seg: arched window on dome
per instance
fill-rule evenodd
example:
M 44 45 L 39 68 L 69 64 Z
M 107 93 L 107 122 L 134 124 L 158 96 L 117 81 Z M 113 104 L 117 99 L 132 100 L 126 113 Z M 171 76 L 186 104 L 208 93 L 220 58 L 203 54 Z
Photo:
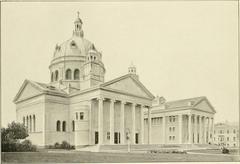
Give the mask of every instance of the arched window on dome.
M 58 120 L 56 124 L 56 131 L 60 131 L 61 129 L 61 122 Z
M 55 74 L 55 81 L 58 81 L 58 71 L 56 69 Z
M 71 74 L 72 74 L 71 70 L 69 69 L 67 69 L 66 72 L 65 76 L 66 80 L 71 80 L 72 78 Z
M 51 76 L 51 82 L 55 81 L 54 80 L 54 73 L 52 71 Z
M 66 121 L 63 121 L 62 126 L 62 131 L 65 132 L 66 130 Z
M 74 72 L 74 80 L 79 80 L 79 69 L 75 69 Z

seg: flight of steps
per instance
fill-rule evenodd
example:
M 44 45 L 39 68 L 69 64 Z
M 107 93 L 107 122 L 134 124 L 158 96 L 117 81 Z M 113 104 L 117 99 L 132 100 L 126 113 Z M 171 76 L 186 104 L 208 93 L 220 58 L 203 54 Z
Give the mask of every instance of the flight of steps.
M 181 148 L 180 147 L 179 145 L 149 145 L 145 144 L 147 145 L 130 145 L 130 148 L 131 152 L 146 152 L 152 150 L 171 149 L 175 149 L 174 150 Z M 127 152 L 128 150 L 128 145 L 101 145 L 100 147 L 100 151 L 105 152 Z
M 141 145 L 130 145 L 130 148 L 131 152 L 148 152 L 151 150 L 185 150 L 202 149 L 218 149 L 218 146 L 214 145 L 204 144 L 190 144 L 192 145 L 186 144 L 155 144 L 147 145 L 149 144 L 145 144 Z M 127 152 L 128 150 L 128 145 L 101 145 L 99 149 L 99 151 L 104 152 Z

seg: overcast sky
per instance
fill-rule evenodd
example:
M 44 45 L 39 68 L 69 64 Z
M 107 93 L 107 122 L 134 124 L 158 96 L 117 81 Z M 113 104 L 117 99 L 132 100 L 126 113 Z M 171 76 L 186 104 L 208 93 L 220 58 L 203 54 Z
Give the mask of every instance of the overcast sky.
M 98 50 L 102 51 L 106 72 L 105 80 L 107 81 L 127 73 L 127 69 L 132 61 L 137 68 L 137 72 L 142 83 L 155 95 L 164 96 L 168 101 L 201 96 L 206 96 L 217 111 L 215 118 L 215 122 L 228 120 L 237 122 L 239 114 L 238 100 L 237 31 L 237 1 L 225 1 L 169 2 L 117 2 L 111 3 L 107 2 L 95 3 L 14 3 L 2 3 L 1 36 L 2 41 L 1 54 L 2 61 L 1 65 L 2 87 L 2 122 L 3 126 L 16 118 L 15 104 L 11 102 L 25 79 L 47 83 L 51 80 L 48 67 L 52 58 L 55 45 L 72 37 L 73 23 L 79 10 L 83 23 L 83 28 L 86 38 L 95 44 Z

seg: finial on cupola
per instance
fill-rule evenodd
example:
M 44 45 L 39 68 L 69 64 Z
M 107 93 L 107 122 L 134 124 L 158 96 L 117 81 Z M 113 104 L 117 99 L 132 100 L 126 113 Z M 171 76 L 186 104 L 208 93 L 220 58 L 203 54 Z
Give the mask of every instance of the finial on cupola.
M 74 20 L 75 30 L 73 31 L 73 35 L 83 37 L 83 33 L 82 26 L 83 23 L 81 19 L 80 18 L 80 13 L 78 10 L 77 15 L 77 17 L 75 21 Z

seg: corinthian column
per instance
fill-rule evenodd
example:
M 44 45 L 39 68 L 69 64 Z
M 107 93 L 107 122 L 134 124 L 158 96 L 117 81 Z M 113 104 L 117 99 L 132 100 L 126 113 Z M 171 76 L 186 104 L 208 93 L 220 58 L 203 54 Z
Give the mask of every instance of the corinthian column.
M 152 108 L 148 107 L 148 144 L 151 144 L 151 126 L 152 128 L 151 123 L 151 109 Z
M 99 132 L 98 137 L 98 143 L 100 146 L 103 142 L 103 98 L 99 98 L 98 101 L 98 134 Z
M 188 117 L 188 143 L 191 144 L 192 144 L 192 131 L 191 118 L 191 114 L 189 114 Z
M 141 133 L 140 131 L 141 135 L 141 144 L 144 144 L 144 111 L 142 107 L 142 104 L 140 107 L 140 117 L 141 121 L 141 125 L 140 129 L 141 127 Z
M 109 121 L 110 125 L 110 144 L 114 144 L 114 104 L 115 100 L 110 100 L 110 110 L 109 115 L 110 119 L 109 117 L 110 123 Z
M 124 127 L 125 114 L 124 110 L 125 104 L 127 102 L 121 101 L 121 109 L 120 114 L 121 112 L 120 117 L 120 143 L 123 144 L 125 143 L 125 125 Z
M 131 132 L 132 136 L 131 139 L 132 137 L 132 144 L 135 144 L 135 116 L 136 104 L 134 103 L 132 103 L 132 134 Z

